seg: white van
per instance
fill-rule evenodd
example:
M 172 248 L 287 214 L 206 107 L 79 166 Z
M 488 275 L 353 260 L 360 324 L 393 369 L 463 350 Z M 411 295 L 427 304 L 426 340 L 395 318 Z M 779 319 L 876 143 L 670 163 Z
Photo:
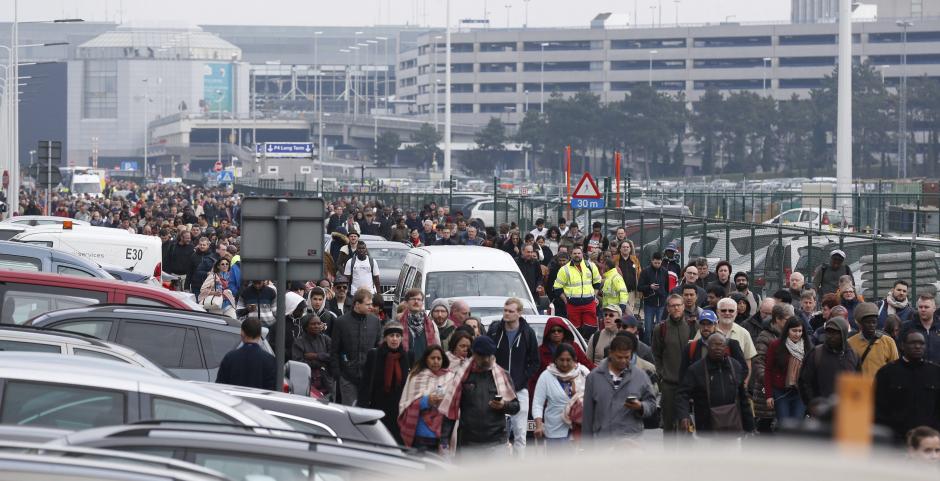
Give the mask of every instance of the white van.
M 162 244 L 159 237 L 134 234 L 122 229 L 76 225 L 47 225 L 28 228 L 10 240 L 20 242 L 37 244 L 77 255 L 99 264 L 115 266 L 137 273 L 146 274 L 160 280 L 162 273 Z
M 537 306 L 515 261 L 508 253 L 498 249 L 476 246 L 427 246 L 412 248 L 407 254 L 401 269 L 395 291 L 395 302 L 401 303 L 407 290 L 417 288 L 423 291 L 427 310 L 436 298 L 457 298 L 487 296 L 516 297 Z

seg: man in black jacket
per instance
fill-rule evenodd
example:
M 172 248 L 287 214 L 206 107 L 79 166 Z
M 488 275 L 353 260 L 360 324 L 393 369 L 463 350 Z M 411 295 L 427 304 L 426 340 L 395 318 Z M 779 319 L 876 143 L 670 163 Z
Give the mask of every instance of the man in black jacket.
M 799 390 L 805 406 L 812 406 L 811 402 L 817 398 L 827 398 L 835 392 L 836 380 L 840 372 L 854 372 L 858 370 L 859 360 L 855 352 L 849 347 L 847 342 L 849 329 L 848 322 L 842 317 L 832 317 L 824 324 L 825 338 L 823 344 L 816 345 L 813 350 L 805 354 L 799 380 Z
M 668 290 L 668 271 L 663 265 L 663 255 L 659 252 L 655 252 L 652 257 L 651 264 L 642 270 L 638 283 L 638 288 L 643 297 L 644 329 L 644 340 L 650 345 L 653 326 L 662 319 Z
M 191 259 L 194 249 L 191 240 L 191 233 L 187 230 L 178 234 L 176 241 L 169 248 L 164 265 L 166 271 L 172 274 L 183 276 L 187 275 L 191 268 Z
M 522 258 L 515 260 L 529 289 L 533 299 L 537 299 L 541 296 L 537 292 L 538 286 L 542 284 L 544 279 L 542 273 L 542 267 L 538 260 L 532 245 L 526 245 L 523 249 Z
M 875 421 L 892 429 L 896 442 L 903 443 L 906 433 L 911 429 L 918 426 L 929 426 L 935 429 L 940 428 L 940 392 L 937 388 L 940 384 L 940 366 L 925 360 L 926 344 L 924 336 L 921 332 L 910 330 L 903 335 L 902 351 L 904 355 L 898 360 L 882 367 L 875 376 Z
M 196 247 L 191 252 L 188 264 L 188 270 L 184 273 L 186 276 L 184 287 L 185 289 L 194 293 L 197 297 L 201 288 L 201 284 L 205 278 L 204 276 L 198 284 L 194 285 L 194 277 L 198 267 L 204 258 L 212 254 L 208 237 L 200 237 Z
M 693 420 L 689 409 L 691 400 L 695 419 L 695 429 L 700 434 L 719 431 L 738 434 L 754 431 L 754 420 L 744 386 L 745 373 L 742 365 L 727 355 L 727 340 L 723 334 L 717 332 L 709 336 L 707 343 L 707 356 L 691 365 L 685 374 L 677 395 L 676 404 L 677 415 L 680 420 L 680 432 L 688 432 Z M 718 426 L 719 419 L 713 417 L 713 408 L 735 406 L 740 416 L 740 426 Z
M 359 384 L 362 378 L 364 366 L 368 351 L 379 344 L 382 336 L 382 332 L 379 319 L 370 313 L 373 296 L 368 289 L 360 289 L 354 294 L 352 307 L 351 311 L 340 317 L 334 323 L 331 339 L 331 367 L 333 371 L 333 378 L 337 380 L 340 400 L 345 405 L 352 406 L 356 404 Z
M 226 354 L 221 362 L 215 382 L 217 383 L 271 390 L 276 390 L 276 361 L 275 357 L 261 348 L 261 336 L 262 332 L 260 320 L 255 319 L 246 319 L 241 326 L 241 334 L 242 346 Z
M 526 445 L 526 440 L 529 403 L 528 380 L 536 374 L 540 365 L 539 348 L 535 332 L 521 316 L 523 305 L 519 298 L 508 298 L 504 304 L 503 319 L 490 325 L 487 334 L 496 344 L 496 363 L 508 372 L 521 407 L 518 413 L 511 416 L 511 425 L 514 438 L 513 445 L 516 452 L 523 453 Z

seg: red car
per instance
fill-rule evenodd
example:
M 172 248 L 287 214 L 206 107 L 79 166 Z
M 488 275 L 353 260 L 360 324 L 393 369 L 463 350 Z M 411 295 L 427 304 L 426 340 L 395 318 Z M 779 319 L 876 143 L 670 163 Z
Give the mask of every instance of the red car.
M 185 310 L 203 310 L 195 302 L 165 289 L 144 284 L 126 282 L 122 281 L 42 273 L 0 270 L 0 323 L 11 324 L 21 324 L 38 315 L 60 309 L 107 303 L 170 307 Z

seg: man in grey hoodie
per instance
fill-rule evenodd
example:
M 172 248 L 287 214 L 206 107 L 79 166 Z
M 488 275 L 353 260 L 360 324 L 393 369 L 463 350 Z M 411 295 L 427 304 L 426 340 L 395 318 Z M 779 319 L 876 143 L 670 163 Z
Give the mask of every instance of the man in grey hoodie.
M 642 369 L 631 367 L 631 358 L 637 347 L 637 337 L 631 334 L 626 333 L 616 336 L 611 342 L 609 355 L 586 377 L 583 404 L 583 433 L 585 437 L 595 439 L 613 437 L 639 437 L 644 429 L 643 418 L 651 416 L 656 408 L 656 398 L 648 375 Z

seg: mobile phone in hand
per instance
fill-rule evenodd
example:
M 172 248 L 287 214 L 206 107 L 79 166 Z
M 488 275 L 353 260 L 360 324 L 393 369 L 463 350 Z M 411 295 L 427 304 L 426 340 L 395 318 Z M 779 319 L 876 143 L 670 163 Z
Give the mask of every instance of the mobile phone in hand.
M 625 401 L 625 405 L 627 404 L 631 404 L 639 401 L 637 397 L 632 395 L 627 397 Z
M 502 396 L 498 394 L 497 393 L 494 397 L 494 400 L 498 402 L 502 401 Z

